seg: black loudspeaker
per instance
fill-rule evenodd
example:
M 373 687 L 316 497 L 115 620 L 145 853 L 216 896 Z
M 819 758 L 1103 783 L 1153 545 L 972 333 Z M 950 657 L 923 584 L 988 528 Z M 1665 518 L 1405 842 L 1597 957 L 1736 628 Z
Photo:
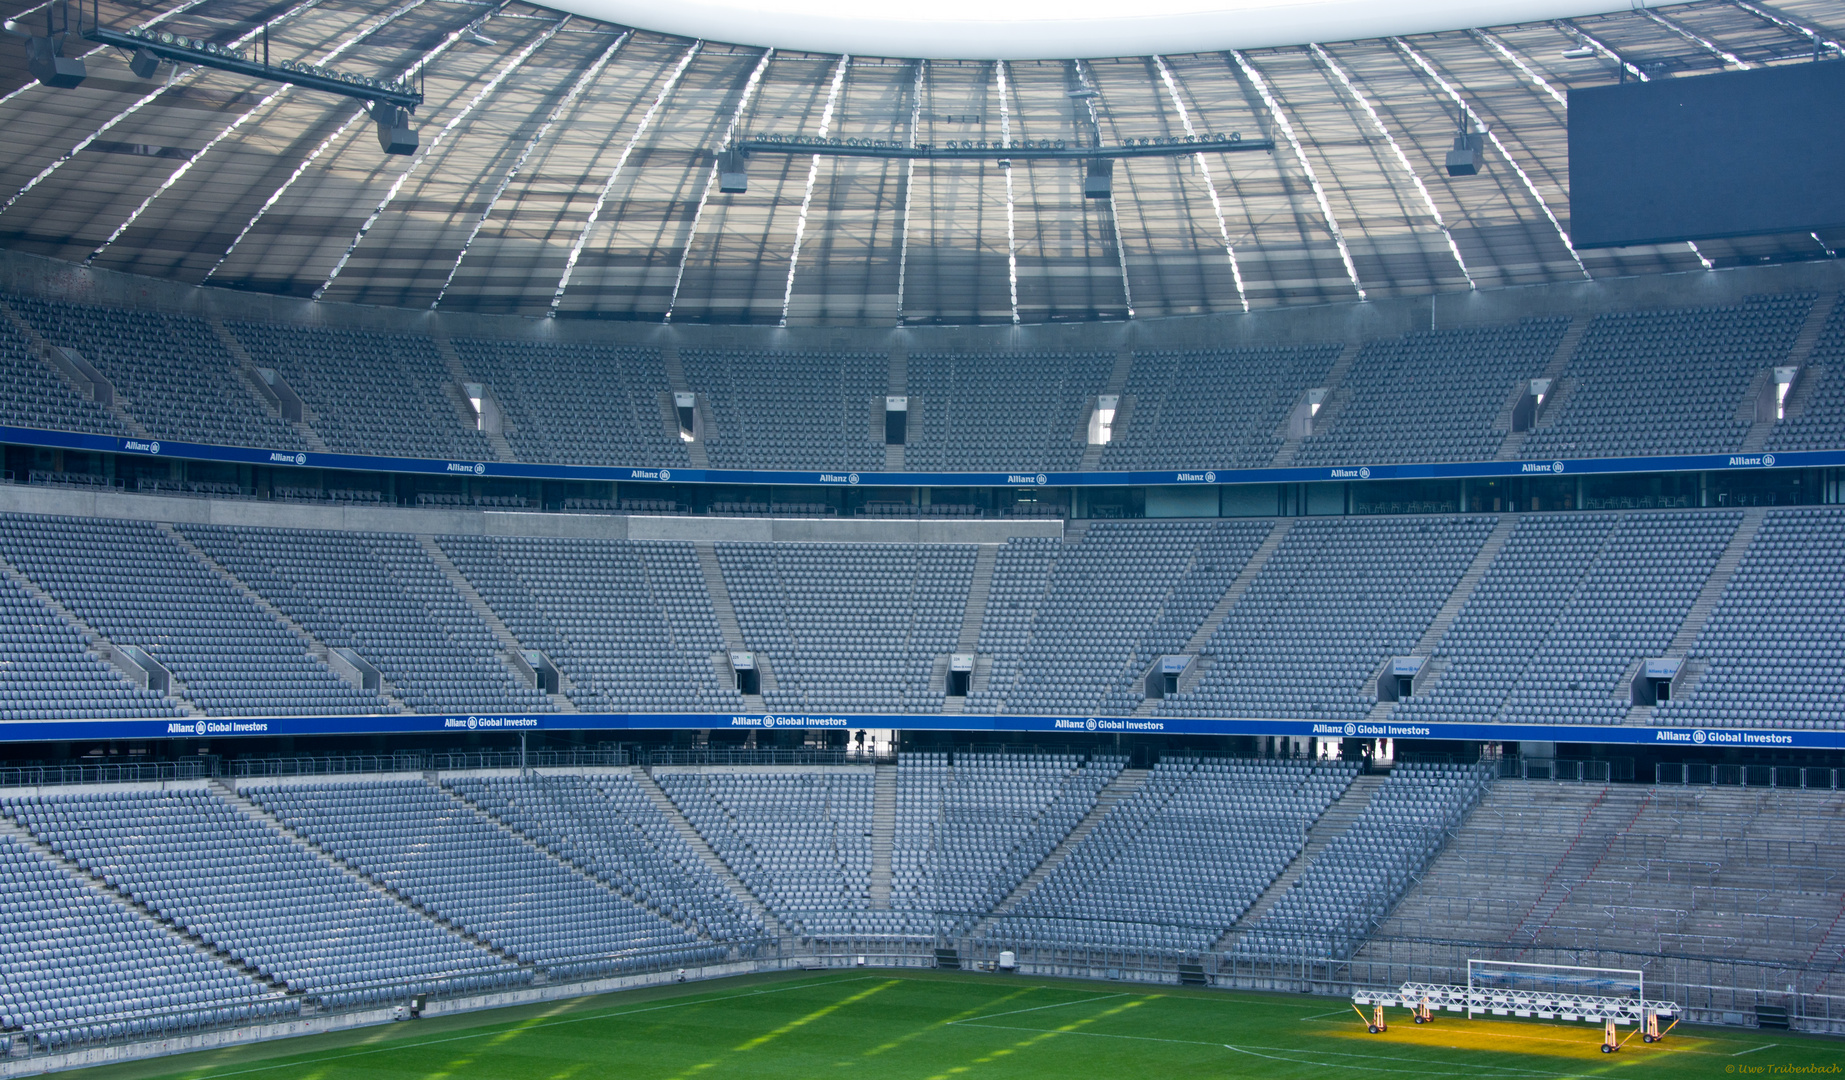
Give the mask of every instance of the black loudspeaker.
M 1453 147 L 1446 155 L 1446 166 L 1449 176 L 1472 176 L 1478 173 L 1481 165 L 1483 145 L 1483 137 L 1478 134 L 1460 134 L 1455 137 Z
M 719 176 L 719 192 L 726 194 L 746 194 L 748 184 L 745 155 L 738 151 L 722 151 L 717 154 L 717 165 Z
M 1112 174 L 1114 163 L 1113 159 L 1097 159 L 1088 161 L 1084 186 L 1084 197 L 1091 199 L 1112 199 Z
M 29 72 L 43 85 L 59 88 L 73 88 L 82 83 L 88 74 L 82 59 L 61 56 L 64 34 L 58 34 L 50 37 L 32 37 L 27 42 Z
M 129 61 L 130 70 L 137 78 L 148 79 L 154 77 L 160 62 L 159 58 L 152 53 L 144 49 L 137 49 Z
M 419 146 L 418 134 L 409 127 L 408 112 L 395 106 L 377 104 L 372 107 L 372 115 L 376 123 L 378 140 L 381 147 L 387 154 L 406 155 L 413 154 Z

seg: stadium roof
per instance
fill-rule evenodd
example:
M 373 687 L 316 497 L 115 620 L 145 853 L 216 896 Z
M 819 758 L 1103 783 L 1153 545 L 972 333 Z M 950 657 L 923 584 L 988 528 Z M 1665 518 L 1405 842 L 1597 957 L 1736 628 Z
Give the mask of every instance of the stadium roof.
M 249 38 L 267 20 L 274 56 L 327 62 L 364 75 L 426 79 L 417 154 L 385 156 L 355 103 L 207 69 L 137 80 L 113 49 L 89 55 L 89 79 L 73 90 L 31 85 L 18 43 L 0 53 L 0 121 L 9 149 L 0 165 L 0 244 L 69 261 L 194 283 L 360 303 L 546 316 L 765 323 L 997 323 L 1212 313 L 1829 256 L 1840 238 L 1806 235 L 1579 252 L 1569 246 L 1565 91 L 1627 77 L 1666 78 L 1835 55 L 1845 8 L 1838 0 L 1708 2 L 1492 28 L 1286 47 L 1084 60 L 936 61 L 782 51 L 633 30 L 515 2 L 300 0 L 118 0 L 101 5 L 105 25 L 157 25 L 222 43 Z M 711 152 L 732 134 L 801 134 L 900 142 L 1163 139 L 1210 131 L 1274 138 L 1274 153 L 1200 154 L 1117 162 L 1113 201 L 1084 199 L 1082 168 L 1066 162 L 983 163 L 754 155 L 747 195 L 719 195 Z M 1461 110 L 1487 130 L 1481 174 L 1450 179 L 1442 167 Z

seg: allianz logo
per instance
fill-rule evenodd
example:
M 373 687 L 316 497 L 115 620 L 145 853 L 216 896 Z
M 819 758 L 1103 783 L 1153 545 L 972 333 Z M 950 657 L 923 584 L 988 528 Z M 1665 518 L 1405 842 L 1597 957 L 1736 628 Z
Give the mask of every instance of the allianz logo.
M 459 463 L 451 462 L 447 464 L 446 471 L 452 473 L 462 473 L 478 475 L 484 474 L 486 466 L 482 463 Z
M 1019 485 L 1045 485 L 1048 481 L 1047 475 L 1043 473 L 1034 474 L 1008 474 L 1005 483 Z
M 1207 471 L 1203 472 L 1178 472 L 1177 479 L 1181 482 L 1192 482 L 1215 483 L 1217 478 L 1215 471 Z
M 1522 464 L 1522 472 L 1530 474 L 1561 474 L 1565 472 L 1565 463 L 1560 460 L 1544 463 L 1532 463 L 1528 462 Z
M 269 462 L 276 463 L 302 465 L 306 463 L 307 455 L 303 453 L 271 452 L 269 456 Z
M 161 446 L 159 441 L 138 440 L 130 439 L 124 441 L 123 446 L 125 450 L 153 454 L 160 454 Z
M 1367 465 L 1355 468 L 1343 467 L 1335 467 L 1330 470 L 1331 479 L 1370 479 L 1371 471 Z
M 1728 457 L 1728 465 L 1732 467 L 1739 467 L 1758 466 L 1771 467 L 1775 465 L 1776 459 L 1773 454 L 1764 454 L 1760 455 L 1740 455 Z
M 819 478 L 822 483 L 858 484 L 860 480 L 859 474 L 855 472 L 850 474 L 828 473 L 821 473 Z

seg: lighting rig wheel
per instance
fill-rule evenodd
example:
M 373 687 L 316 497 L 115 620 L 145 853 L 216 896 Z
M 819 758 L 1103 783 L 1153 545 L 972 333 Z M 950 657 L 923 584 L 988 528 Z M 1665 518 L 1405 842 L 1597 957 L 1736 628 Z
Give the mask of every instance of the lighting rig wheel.
M 1369 1033 L 1374 1034 L 1379 1033 L 1379 1028 L 1374 1024 L 1369 1025 Z
M 1605 1044 L 1601 1046 L 1601 1051 L 1605 1054 L 1610 1054 L 1614 1052 L 1614 1047 Z

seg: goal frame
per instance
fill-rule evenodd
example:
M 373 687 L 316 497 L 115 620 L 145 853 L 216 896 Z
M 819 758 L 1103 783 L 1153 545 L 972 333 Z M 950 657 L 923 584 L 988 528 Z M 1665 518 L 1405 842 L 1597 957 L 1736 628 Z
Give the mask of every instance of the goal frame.
M 1548 964 L 1528 962 L 1506 961 L 1478 958 L 1469 958 L 1467 962 L 1467 987 L 1470 998 L 1476 990 L 1475 974 L 1482 966 L 1526 970 L 1535 973 L 1543 971 L 1590 973 L 1597 975 L 1610 975 L 1631 976 L 1631 982 L 1637 993 L 1637 1002 L 1642 1008 L 1647 1001 L 1643 969 L 1622 969 L 1575 965 Z

